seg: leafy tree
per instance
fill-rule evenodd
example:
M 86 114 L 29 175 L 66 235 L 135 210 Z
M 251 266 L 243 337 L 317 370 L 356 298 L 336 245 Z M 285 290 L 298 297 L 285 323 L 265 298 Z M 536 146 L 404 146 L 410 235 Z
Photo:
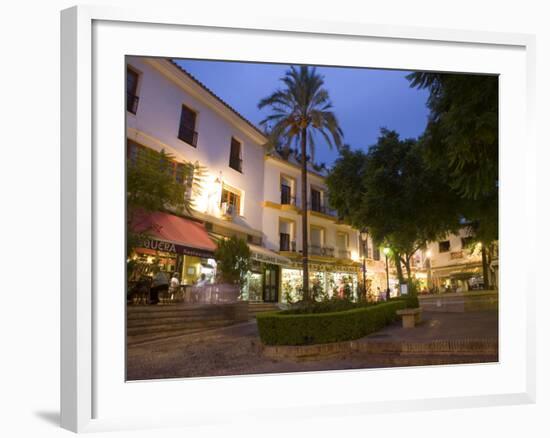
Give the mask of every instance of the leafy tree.
M 426 166 L 417 143 L 414 139 L 401 140 L 396 132 L 382 129 L 376 144 L 370 147 L 368 153 L 343 148 L 339 157 L 328 176 L 329 200 L 332 206 L 337 209 L 342 218 L 358 229 L 368 228 L 369 233 L 374 241 L 383 242 L 391 248 L 391 255 L 394 261 L 400 281 L 404 280 L 401 265 L 405 266 L 407 278 L 411 279 L 411 258 L 417 250 L 424 247 L 427 241 L 435 240 L 450 231 L 454 231 L 458 228 L 460 216 L 454 195 L 447 190 L 442 175 Z
M 195 183 L 195 190 L 200 190 L 200 183 L 204 169 L 197 163 L 179 163 L 175 168 L 174 163 L 174 157 L 163 150 L 159 152 L 148 148 L 140 148 L 136 156 L 127 158 L 127 226 L 128 231 L 127 242 L 127 254 L 131 253 L 134 248 L 140 243 L 147 234 L 147 230 L 141 233 L 132 233 L 132 226 L 138 214 L 145 212 L 161 211 L 168 209 L 180 214 L 184 213 L 191 214 L 192 200 L 190 193 L 191 184 Z
M 246 276 L 250 268 L 250 259 L 251 253 L 246 241 L 233 235 L 230 239 L 223 239 L 218 242 L 218 247 L 215 252 L 214 256 L 217 261 L 217 267 L 220 278 L 223 282 L 238 285 L 241 291 L 246 282 Z
M 272 113 L 262 121 L 261 125 L 270 127 L 270 144 L 275 145 L 281 145 L 288 150 L 293 142 L 300 147 L 302 173 L 301 177 L 302 203 L 302 244 L 304 301 L 311 300 L 309 285 L 308 260 L 307 175 L 307 156 L 306 152 L 308 148 L 313 162 L 315 147 L 315 133 L 319 133 L 331 148 L 334 144 L 338 149 L 342 143 L 342 131 L 334 114 L 328 92 L 324 87 L 324 81 L 322 76 L 317 73 L 315 68 L 304 66 L 296 67 L 292 66 L 281 80 L 285 86 L 259 102 L 258 108 L 270 107 Z
M 430 110 L 429 122 L 421 141 L 424 147 L 426 161 L 430 167 L 439 169 L 448 174 L 448 186 L 463 199 L 463 214 L 475 239 L 482 243 L 482 256 L 485 285 L 489 285 L 487 248 L 491 246 L 498 236 L 498 77 L 487 75 L 471 75 L 417 72 L 407 75 L 411 86 L 429 90 L 428 106 Z
M 416 72 L 408 75 L 411 87 L 424 88 L 429 91 L 428 105 L 430 112 L 428 125 L 422 140 L 426 148 L 428 162 L 431 166 L 445 169 L 450 174 L 449 185 L 463 197 L 469 199 L 482 199 L 495 194 L 498 188 L 498 76 Z

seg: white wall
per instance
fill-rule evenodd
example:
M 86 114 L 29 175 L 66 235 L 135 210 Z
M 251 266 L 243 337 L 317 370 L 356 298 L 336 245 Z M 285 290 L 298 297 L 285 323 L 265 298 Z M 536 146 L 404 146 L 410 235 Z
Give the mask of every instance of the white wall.
M 138 86 L 139 103 L 136 115 L 127 112 L 127 125 L 130 137 L 139 143 L 159 149 L 163 147 L 179 159 L 193 162 L 197 161 L 208 169 L 205 187 L 196 207 L 198 211 L 219 216 L 217 209 L 221 192 L 215 181 L 220 176 L 224 183 L 241 191 L 242 216 L 235 221 L 260 231 L 262 225 L 263 175 L 264 147 L 256 140 L 251 138 L 246 131 L 228 121 L 204 102 L 190 95 L 143 58 L 128 57 L 128 64 L 141 73 Z M 197 148 L 193 147 L 178 138 L 178 134 L 182 103 L 197 112 L 197 120 L 195 129 L 198 133 Z M 230 143 L 233 136 L 242 143 L 242 173 L 229 167 Z
M 435 242 L 428 242 L 427 249 L 424 253 L 424 257 L 429 254 L 431 261 L 431 267 L 435 268 L 443 266 L 447 266 L 458 265 L 468 263 L 477 263 L 481 262 L 481 253 L 479 248 L 474 248 L 474 251 L 470 248 L 463 248 L 461 239 L 468 236 L 467 230 L 460 230 L 458 234 L 450 234 L 444 239 L 439 240 L 441 241 L 448 240 L 450 243 L 450 250 L 447 252 L 439 252 L 439 241 Z M 462 257 L 452 258 L 451 253 L 459 253 L 462 252 Z

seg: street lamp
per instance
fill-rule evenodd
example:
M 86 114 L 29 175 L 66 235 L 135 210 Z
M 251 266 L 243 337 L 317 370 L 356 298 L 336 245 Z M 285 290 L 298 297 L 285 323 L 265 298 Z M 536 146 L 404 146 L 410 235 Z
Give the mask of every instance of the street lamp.
M 360 236 L 362 241 L 363 249 L 363 293 L 365 301 L 367 299 L 366 280 L 366 256 L 368 248 L 368 230 L 369 229 L 365 228 L 361 231 Z
M 384 247 L 383 251 L 385 256 L 386 270 L 387 285 L 386 294 L 386 300 L 387 302 L 390 298 L 389 276 L 388 257 L 389 251 L 390 253 L 390 248 L 386 247 Z

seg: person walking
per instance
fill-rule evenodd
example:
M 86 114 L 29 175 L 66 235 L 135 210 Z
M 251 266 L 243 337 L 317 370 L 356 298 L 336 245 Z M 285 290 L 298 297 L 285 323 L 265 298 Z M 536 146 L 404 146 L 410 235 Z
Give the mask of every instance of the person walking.
M 169 296 L 171 301 L 175 301 L 174 300 L 177 296 L 180 287 L 179 274 L 175 272 L 172 277 L 170 281 L 169 290 Z

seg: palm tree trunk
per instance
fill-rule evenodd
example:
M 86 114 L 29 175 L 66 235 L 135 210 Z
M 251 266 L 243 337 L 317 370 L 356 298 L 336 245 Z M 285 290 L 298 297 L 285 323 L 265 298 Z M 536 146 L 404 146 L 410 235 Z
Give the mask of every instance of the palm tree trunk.
M 490 284 L 489 276 L 487 250 L 485 244 L 482 244 L 481 252 L 482 258 L 482 266 L 483 274 L 484 288 L 487 289 L 492 289 L 491 285 Z
M 307 213 L 308 209 L 307 198 L 307 170 L 306 147 L 306 135 L 307 133 L 305 128 L 303 128 L 301 134 L 301 148 L 302 182 L 301 180 L 302 190 L 302 250 L 303 272 L 303 298 L 305 302 L 310 301 L 309 292 L 309 283 L 308 260 L 308 222 Z

